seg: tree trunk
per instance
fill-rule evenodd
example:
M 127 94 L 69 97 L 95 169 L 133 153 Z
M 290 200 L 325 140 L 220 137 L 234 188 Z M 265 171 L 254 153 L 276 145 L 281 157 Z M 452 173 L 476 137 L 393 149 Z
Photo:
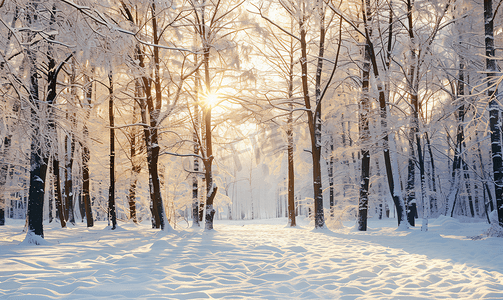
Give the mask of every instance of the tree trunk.
M 94 224 L 92 210 L 90 194 L 90 178 L 89 169 L 90 151 L 87 144 L 89 133 L 86 122 L 88 121 L 90 113 L 90 107 L 86 107 L 86 119 L 84 123 L 83 131 L 83 135 L 85 140 L 83 144 L 82 151 L 82 175 L 83 179 L 82 184 L 82 195 L 84 202 L 86 219 L 87 221 L 87 227 L 93 227 Z M 86 98 L 87 102 L 85 105 L 91 105 L 92 97 L 92 84 L 89 78 L 86 76 L 87 87 L 86 90 Z
M 55 177 L 54 180 L 54 192 L 55 196 L 56 208 L 58 213 L 58 217 L 60 221 L 62 229 L 66 227 L 66 218 L 64 212 L 63 202 L 61 188 L 61 181 L 60 172 L 59 161 L 55 154 L 53 157 L 53 173 Z
M 164 210 L 162 204 L 162 199 L 160 193 L 160 186 L 157 163 L 158 162 L 159 148 L 157 134 L 157 124 L 156 120 L 159 110 L 154 111 L 154 101 L 152 93 L 152 79 L 146 76 L 142 77 L 142 78 L 146 101 L 144 100 L 140 100 L 142 123 L 147 124 L 148 121 L 151 126 L 144 126 L 144 135 L 147 152 L 147 162 L 149 174 L 149 188 L 151 201 L 152 227 L 164 229 Z M 145 56 L 138 46 L 137 50 L 139 55 L 140 67 L 145 68 L 144 57 Z M 157 97 L 162 99 L 162 95 L 156 93 Z M 157 24 L 154 17 L 152 23 Z M 158 56 L 158 52 L 153 53 Z
M 500 112 L 499 102 L 497 98 L 498 92 L 496 79 L 498 70 L 495 58 L 494 39 L 494 23 L 492 5 L 492 0 L 484 0 L 485 41 L 486 57 L 486 68 L 488 83 L 487 81 L 489 101 L 489 114 L 490 118 L 489 122 L 491 134 L 491 148 L 495 189 L 496 207 L 498 214 L 499 227 L 503 227 L 503 169 L 501 147 L 501 135 Z
M 64 199 L 65 197 L 66 220 L 75 226 L 74 200 L 73 189 L 72 173 L 73 161 L 73 155 L 75 147 L 75 143 L 73 138 L 73 134 L 69 133 L 69 134 L 65 136 L 65 154 L 66 152 L 65 159 L 66 164 L 65 167 L 65 180 L 64 185 L 65 189 Z
M 211 104 L 207 102 L 203 114 L 205 141 L 206 147 L 203 162 L 205 169 L 206 190 L 205 211 L 205 230 L 213 230 L 213 219 L 215 214 L 215 210 L 213 207 L 213 202 L 218 189 L 215 182 L 213 181 L 212 166 L 213 157 L 212 146 L 211 110 Z M 203 47 L 203 61 L 205 76 L 204 81 L 206 90 L 205 92 L 207 96 L 211 94 L 211 85 L 209 65 L 210 53 L 210 47 L 208 37 L 209 32 L 206 32 L 211 28 L 206 24 L 205 17 L 205 5 L 206 1 L 203 1 L 201 8 L 201 20 L 200 35 Z
M 136 190 L 138 177 L 141 171 L 141 162 L 137 159 L 138 154 L 137 147 L 137 131 L 134 126 L 131 131 L 130 146 L 131 170 L 130 186 L 129 188 L 128 199 L 130 219 L 135 223 L 138 223 L 136 211 Z M 135 85 L 135 98 L 133 104 L 133 118 L 132 122 L 135 123 L 137 122 L 137 114 L 138 116 L 137 106 L 136 102 L 142 97 L 141 84 L 139 80 L 136 80 Z
M 38 118 L 35 108 L 40 109 L 39 99 L 39 86 L 38 75 L 36 64 L 36 56 L 29 47 L 26 52 L 30 65 L 30 91 L 29 99 L 33 106 L 31 113 L 32 120 L 36 123 L 32 133 L 31 142 L 30 169 L 30 184 L 27 209 L 27 214 L 28 230 L 27 237 L 34 235 L 44 238 L 43 225 L 43 208 L 45 188 L 45 182 L 47 166 L 46 160 L 46 156 L 42 147 L 42 142 L 47 142 L 41 140 L 40 129 L 41 123 L 37 124 Z M 31 238 L 31 242 L 37 243 L 36 239 Z M 34 9 L 37 9 L 36 4 Z
M 288 115 L 287 124 L 287 153 L 288 175 L 288 193 L 287 206 L 288 226 L 292 227 L 296 227 L 295 200 L 295 183 L 294 160 L 294 150 L 293 127 L 293 103 L 289 104 L 290 111 Z M 290 39 L 290 56 L 288 80 L 288 97 L 292 102 L 293 94 L 294 66 L 295 63 L 293 55 L 294 51 L 294 43 L 293 39 Z M 293 29 L 293 23 L 292 26 Z
M 368 53 L 376 81 L 379 94 L 379 105 L 381 121 L 381 130 L 383 134 L 383 153 L 388 186 L 391 195 L 396 208 L 398 225 L 400 225 L 406 218 L 406 212 L 404 202 L 402 197 L 401 188 L 397 188 L 395 184 L 400 182 L 397 174 L 398 170 L 398 164 L 395 156 L 393 161 L 391 155 L 395 155 L 396 150 L 390 150 L 395 148 L 395 142 L 393 137 L 390 144 L 387 126 L 387 116 L 388 106 L 386 100 L 389 96 L 389 84 L 387 84 L 383 90 L 376 56 L 371 38 L 372 36 L 372 29 L 369 24 L 372 16 L 370 10 L 370 1 L 365 2 L 367 9 L 362 12 L 367 17 L 364 18 L 365 26 L 365 34 L 366 44 L 369 48 Z M 393 18 L 392 3 L 390 0 L 390 13 L 388 31 L 389 29 L 387 55 L 385 66 L 389 69 L 391 59 Z M 363 1 L 362 2 L 362 7 L 365 8 Z
M 206 138 L 206 157 L 204 161 L 205 168 L 206 188 L 207 192 L 206 201 L 205 226 L 206 230 L 213 230 L 213 220 L 215 212 L 213 205 L 213 201 L 216 195 L 218 189 L 215 183 L 213 182 L 212 165 L 213 158 L 212 153 L 211 130 L 211 108 L 206 108 L 205 114 Z
M 361 166 L 360 189 L 358 207 L 358 212 L 357 227 L 359 231 L 367 231 L 368 200 L 370 173 L 370 152 L 368 148 L 370 139 L 369 121 L 370 109 L 369 91 L 370 81 L 371 56 L 372 48 L 370 39 L 371 33 L 370 22 L 372 19 L 372 13 L 370 10 L 370 0 L 362 0 L 362 14 L 365 24 L 366 38 L 364 50 L 364 54 L 362 68 L 362 94 L 359 103 L 359 134 L 361 157 Z
M 313 167 L 313 178 L 314 200 L 314 210 L 315 228 L 324 228 L 323 203 L 320 160 L 321 158 L 321 145 L 317 139 L 319 135 L 317 131 L 319 128 L 317 123 L 322 121 L 316 119 L 315 116 L 321 115 L 321 105 L 316 107 L 316 111 L 314 115 L 311 107 L 308 83 L 308 76 L 307 78 L 308 70 L 307 65 L 308 61 L 307 52 L 307 39 L 306 41 L 307 34 L 304 22 L 305 15 L 303 13 L 299 22 L 300 37 L 301 55 L 300 64 L 301 62 L 301 73 L 302 89 L 305 107 L 308 118 L 308 124 L 311 140 L 311 151 Z
M 4 139 L 3 148 L 3 156 L 1 161 L 0 159 L 0 226 L 5 225 L 5 214 L 7 206 L 4 190 L 7 180 L 9 165 L 10 165 L 7 160 L 9 148 L 11 147 L 12 137 L 9 133 Z M 15 12 L 11 22 L 11 27 L 14 28 L 17 21 L 19 17 L 19 7 L 16 6 Z M 5 67 L 5 63 L 1 61 L 0 66 L 0 72 L 4 73 Z M 8 45 L 11 39 L 14 35 L 9 34 L 5 43 L 3 44 Z M 18 105 L 14 104 L 13 111 L 18 111 L 19 109 L 14 108 Z M 3 53 L 7 53 L 6 49 Z
M 391 155 L 393 155 L 397 152 L 392 152 L 390 145 L 387 122 L 387 117 L 388 107 L 386 100 L 389 96 L 389 84 L 387 84 L 384 90 L 378 87 L 379 93 L 379 101 L 381 121 L 381 130 L 384 136 L 383 139 L 383 153 L 388 185 L 389 190 L 396 208 L 397 220 L 399 227 L 406 218 L 406 211 L 401 192 L 401 188 L 395 185 L 400 182 L 394 178 L 394 173 L 398 173 L 398 168 L 395 168 L 393 173 L 393 165 Z M 393 28 L 393 20 L 392 3 L 390 0 L 390 9 L 388 25 L 388 36 L 387 53 L 386 66 L 389 73 L 389 66 L 390 68 L 392 46 Z M 375 51 L 372 50 L 372 54 L 371 58 L 373 63 L 374 74 L 377 80 L 380 75 L 376 72 L 377 68 L 377 64 L 375 55 Z M 394 146 L 394 139 L 393 141 L 392 140 Z
M 206 139 L 205 137 L 206 145 L 206 156 L 204 160 L 205 171 L 206 185 L 207 197 L 206 195 L 205 222 L 205 230 L 213 230 L 213 220 L 215 212 L 213 205 L 213 201 L 216 195 L 218 189 L 216 185 L 213 181 L 212 166 L 213 157 L 212 152 L 212 146 L 211 115 L 211 108 L 209 102 L 205 110 L 204 116 L 206 131 L 205 129 Z M 207 59 L 209 59 L 209 48 L 207 53 L 205 51 L 205 71 L 208 70 Z M 207 76 L 207 82 L 209 82 L 209 76 Z M 209 86 L 207 88 L 209 91 Z
M 436 176 L 434 159 L 431 144 L 428 133 L 426 131 L 425 133 L 425 137 L 428 149 L 428 153 L 430 158 L 430 163 L 431 171 L 429 175 L 431 185 L 431 189 L 433 193 L 430 196 L 430 211 L 431 217 L 438 217 L 438 208 L 437 189 Z
M 314 196 L 315 228 L 323 228 L 325 225 L 324 217 L 323 200 L 321 165 L 322 141 L 321 142 L 322 130 L 322 125 L 321 82 L 321 78 L 323 67 L 323 59 L 324 55 L 326 30 L 325 25 L 325 7 L 323 1 L 318 1 L 318 8 L 320 27 L 320 36 L 318 57 L 315 80 L 315 86 L 316 106 L 314 118 L 314 127 L 315 141 L 312 149 L 313 155 L 313 175 L 315 195 Z
M 199 174 L 198 176 L 199 168 L 199 159 L 196 157 L 194 157 L 193 162 L 194 166 L 193 170 L 194 172 L 192 180 L 192 211 L 193 227 L 200 227 L 200 217 L 199 206 L 199 183 Z M 200 128 L 199 119 L 199 104 L 195 102 L 194 107 L 194 130 L 193 134 L 194 150 L 193 150 L 195 155 L 199 155 L 199 126 Z M 196 101 L 199 102 L 200 75 L 198 70 L 195 75 L 195 83 Z M 197 66 L 197 55 L 195 55 L 195 63 Z
M 154 88 L 156 96 L 155 99 L 155 105 L 149 106 L 151 142 L 150 147 L 150 163 L 151 177 L 154 196 L 155 208 L 157 212 L 159 221 L 156 225 L 157 228 L 165 229 L 166 223 L 166 219 L 161 192 L 161 187 L 158 168 L 158 163 L 160 150 L 158 132 L 158 119 L 160 115 L 162 104 L 162 93 L 160 73 L 160 56 L 158 47 L 154 47 L 153 51 L 154 53 L 153 60 L 154 58 Z M 156 14 L 156 8 L 155 4 L 152 4 L 152 24 L 154 45 L 160 44 L 158 33 L 157 19 Z
M 28 205 L 27 209 L 28 231 L 37 236 L 44 237 L 43 226 L 43 214 L 44 194 L 45 190 L 44 186 L 45 184 L 44 180 L 46 176 L 47 164 L 46 164 L 42 155 L 42 149 L 37 146 L 35 138 L 32 143 L 30 163 L 31 168 L 30 175 L 30 183 Z M 35 130 L 34 134 L 38 134 L 38 130 Z
M 5 187 L 7 180 L 9 164 L 7 161 L 8 151 L 11 145 L 11 136 L 9 135 L 4 138 L 2 156 L 0 162 L 0 226 L 5 225 L 5 216 L 6 204 L 5 191 Z
M 112 230 L 115 230 L 117 226 L 116 214 L 115 197 L 115 133 L 114 124 L 113 85 L 112 74 L 110 70 L 108 77 L 109 81 L 109 115 L 110 137 L 110 166 L 109 164 L 110 176 L 109 194 L 108 205 L 108 215 L 111 220 L 112 224 Z
M 413 0 L 407 0 L 408 35 L 411 42 L 411 65 L 409 70 L 408 87 L 410 98 L 411 110 L 411 117 L 409 133 L 409 143 L 410 147 L 408 171 L 407 191 L 408 195 L 407 202 L 407 218 L 411 226 L 415 226 L 415 219 L 417 211 L 417 201 L 415 193 L 415 168 L 416 162 L 419 164 L 421 188 L 422 203 L 425 204 L 424 196 L 426 192 L 425 187 L 424 162 L 421 147 L 421 139 L 419 133 L 419 100 L 418 96 L 419 82 L 419 68 L 417 51 L 415 43 L 413 24 Z M 427 219 L 423 218 L 422 230 L 427 230 Z M 414 142 L 416 143 L 417 151 L 417 159 L 414 152 Z
M 293 145 L 293 131 L 290 127 L 287 132 L 288 146 L 287 145 L 288 173 L 288 209 L 287 207 L 288 213 L 288 224 L 291 228 L 296 226 L 295 205 L 295 179 L 294 168 Z M 291 112 L 289 118 L 289 123 L 292 123 L 291 116 Z
M 334 218 L 335 203 L 334 192 L 334 160 L 333 153 L 334 149 L 333 138 L 330 145 L 330 158 L 328 170 L 329 184 L 329 196 L 330 216 L 332 218 Z
M 362 95 L 359 104 L 359 127 L 361 154 L 361 181 L 358 208 L 358 215 L 357 226 L 359 231 L 367 231 L 368 200 L 369 185 L 370 173 L 370 152 L 368 149 L 368 144 L 370 139 L 369 120 L 370 109 L 369 92 L 370 57 L 370 45 L 366 42 L 364 53 L 364 58 L 362 68 Z M 364 14 L 367 19 L 370 14 Z M 369 1 L 367 0 L 367 5 Z

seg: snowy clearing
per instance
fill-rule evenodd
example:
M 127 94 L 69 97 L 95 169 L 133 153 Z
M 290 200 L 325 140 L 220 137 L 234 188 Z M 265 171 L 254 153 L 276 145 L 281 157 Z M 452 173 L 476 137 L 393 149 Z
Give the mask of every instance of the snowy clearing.
M 56 223 L 44 226 L 47 245 L 38 246 L 21 244 L 27 234 L 22 233 L 24 222 L 10 219 L 0 233 L 0 299 L 191 299 L 425 299 L 503 299 L 503 238 L 489 238 L 471 239 L 489 227 L 484 223 L 462 223 L 455 219 L 443 217 L 430 222 L 430 231 L 425 233 L 414 227 L 408 231 L 396 231 L 395 220 L 369 220 L 369 232 L 357 232 L 351 228 L 352 222 L 345 223 L 346 228 L 330 230 L 313 230 L 306 220 L 300 220 L 301 227 L 286 228 L 287 219 L 244 221 L 217 221 L 213 232 L 189 229 L 166 233 L 151 229 L 146 222 L 140 225 L 124 224 L 116 231 L 108 230 L 105 222 L 98 222 L 94 228 L 88 230 L 83 222 L 74 227 L 61 230 Z

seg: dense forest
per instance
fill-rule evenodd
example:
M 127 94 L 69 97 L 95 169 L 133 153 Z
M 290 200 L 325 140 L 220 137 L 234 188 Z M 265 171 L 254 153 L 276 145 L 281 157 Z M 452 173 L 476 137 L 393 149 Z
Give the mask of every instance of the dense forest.
M 310 216 L 316 229 L 348 219 L 356 219 L 358 230 L 367 231 L 367 218 L 396 218 L 398 226 L 414 226 L 416 216 L 422 218 L 421 230 L 428 231 L 428 219 L 443 215 L 491 221 L 493 234 L 500 235 L 503 224 L 503 177 L 501 129 L 501 58 L 496 51 L 503 48 L 502 0 L 104 0 L 0 0 L 0 226 L 9 218 L 27 220 L 27 231 L 34 243 L 44 236 L 43 222 L 58 222 L 64 227 L 82 220 L 90 228 L 96 220 L 108 220 L 113 230 L 122 222 L 151 222 L 153 228 L 167 230 L 185 223 L 211 230 L 219 219 L 256 219 L 288 217 L 288 225 L 296 226 L 296 215 Z

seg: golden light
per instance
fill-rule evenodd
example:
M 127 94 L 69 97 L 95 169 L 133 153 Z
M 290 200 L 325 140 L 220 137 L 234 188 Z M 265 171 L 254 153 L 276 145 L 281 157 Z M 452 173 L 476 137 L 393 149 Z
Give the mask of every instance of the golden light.
M 214 93 L 211 93 L 206 96 L 206 105 L 207 103 L 210 107 L 214 107 L 218 105 L 219 99 L 218 94 Z

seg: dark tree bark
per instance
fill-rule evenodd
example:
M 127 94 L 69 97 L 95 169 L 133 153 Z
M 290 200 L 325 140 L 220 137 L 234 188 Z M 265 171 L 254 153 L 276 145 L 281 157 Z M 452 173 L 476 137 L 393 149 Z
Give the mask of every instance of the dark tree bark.
M 417 64 L 416 65 L 417 55 L 415 47 L 413 43 L 410 50 L 411 54 L 410 59 L 411 62 L 408 77 L 408 87 L 411 107 L 410 122 L 409 134 L 408 138 L 409 142 L 409 151 L 407 184 L 406 188 L 407 194 L 406 202 L 407 214 L 407 220 L 411 226 L 415 226 L 415 217 L 414 213 L 416 210 L 417 201 L 415 187 L 415 174 L 416 156 L 414 146 L 415 140 L 419 133 L 418 106 L 418 96 L 416 86 L 418 79 L 416 76 Z M 413 18 L 413 4 L 412 0 L 407 0 L 407 14 L 408 26 L 407 30 L 410 41 L 414 41 Z M 419 148 L 418 151 L 419 156 Z
M 64 176 L 65 174 L 64 189 L 64 197 L 66 220 L 75 226 L 74 198 L 73 191 L 72 171 L 73 163 L 73 156 L 75 148 L 75 143 L 72 132 L 65 136 L 65 169 Z
M 293 123 L 292 113 L 290 113 L 288 119 L 287 142 L 288 143 L 287 148 L 288 172 L 288 204 L 287 208 L 288 214 L 288 224 L 291 228 L 296 226 L 295 205 L 295 180 L 294 165 L 293 136 L 292 121 Z
M 396 209 L 398 225 L 405 221 L 406 217 L 406 211 L 401 192 L 401 187 L 396 187 L 393 171 L 389 138 L 387 126 L 387 103 L 386 99 L 389 98 L 389 83 L 386 83 L 384 90 L 378 86 L 379 94 L 379 104 L 381 120 L 381 129 L 383 132 L 383 153 L 387 177 L 388 187 Z M 391 0 L 389 3 L 390 11 L 389 9 L 388 32 L 386 62 L 385 61 L 386 68 L 389 72 L 390 67 L 393 36 L 393 5 Z M 373 45 L 371 44 L 372 55 L 371 56 L 375 79 L 379 78 L 379 73 L 375 73 L 378 69 L 374 50 L 373 49 Z M 369 40 L 370 36 L 369 33 L 367 39 Z M 395 172 L 399 171 L 395 168 Z
M 134 223 L 138 223 L 136 211 L 136 192 L 138 177 L 141 171 L 141 163 L 137 157 L 139 153 L 138 148 L 137 139 L 138 131 L 133 127 L 130 133 L 130 146 L 131 172 L 130 185 L 129 189 L 128 198 L 129 210 L 130 218 Z M 136 80 L 135 87 L 135 98 L 133 102 L 133 123 L 137 123 L 138 108 L 137 101 L 143 96 L 141 86 L 140 80 Z
M 154 206 L 158 216 L 156 224 L 156 227 L 164 231 L 165 225 L 165 215 L 161 192 L 160 175 L 159 177 L 158 163 L 160 150 L 158 132 L 158 119 L 160 115 L 162 104 L 162 93 L 160 73 L 160 56 L 158 47 L 154 47 L 153 51 L 154 67 L 154 81 L 153 81 L 155 93 L 155 103 L 147 104 L 149 109 L 150 127 L 150 149 L 148 157 L 151 157 L 148 160 L 150 173 L 151 185 L 153 189 L 154 199 Z M 155 4 L 152 4 L 152 15 L 156 16 L 152 18 L 153 40 L 155 45 L 160 44 L 160 37 L 158 34 L 158 29 Z
M 323 200 L 321 176 L 321 167 L 320 163 L 321 157 L 321 143 L 316 139 L 320 136 L 321 132 L 317 133 L 321 125 L 317 122 L 321 122 L 321 118 L 316 118 L 316 116 L 321 116 L 321 105 L 316 105 L 314 114 L 311 107 L 311 102 L 309 94 L 308 71 L 308 63 L 307 48 L 308 44 L 306 39 L 307 35 L 305 24 L 306 20 L 306 12 L 302 10 L 302 14 L 299 18 L 298 22 L 300 33 L 301 56 L 300 60 L 301 68 L 301 75 L 302 89 L 305 108 L 307 109 L 308 123 L 311 141 L 311 150 L 313 169 L 314 209 L 315 228 L 323 228 L 325 223 L 324 221 L 323 208 Z
M 32 133 L 30 164 L 30 184 L 27 209 L 28 235 L 33 235 L 44 238 L 43 225 L 43 209 L 46 173 L 47 167 L 46 158 L 41 144 L 40 129 L 36 124 Z M 30 91 L 29 99 L 33 106 L 40 110 L 39 91 L 39 75 L 36 68 L 36 56 L 30 47 L 25 51 L 30 64 Z M 35 108 L 31 108 L 31 119 L 37 121 L 38 117 Z M 35 14 L 33 18 L 38 18 Z M 36 6 L 33 8 L 36 10 Z
M 28 205 L 27 210 L 28 228 L 28 232 L 30 232 L 37 236 L 44 237 L 43 226 L 43 215 L 44 193 L 45 189 L 44 188 L 45 183 L 43 179 L 46 177 L 47 166 L 42 155 L 42 149 L 32 142 L 32 145 L 30 163 L 31 168 L 30 175 L 30 183 Z M 39 130 L 35 130 L 35 135 Z
M 287 153 L 288 175 L 288 191 L 287 208 L 288 224 L 291 228 L 296 226 L 295 201 L 295 183 L 294 160 L 294 150 L 293 127 L 293 103 L 290 102 L 289 108 L 290 108 L 287 120 L 287 129 L 286 133 L 287 137 Z M 294 72 L 294 67 L 295 63 L 294 58 L 294 41 L 292 37 L 290 40 L 290 53 L 289 57 L 290 59 L 288 67 L 288 97 L 292 102 L 293 96 Z M 292 22 L 292 28 L 293 26 L 293 20 Z
M 56 133 L 56 128 L 51 105 L 55 102 L 57 96 L 56 91 L 57 77 L 59 72 L 62 68 L 64 63 L 68 61 L 73 55 L 69 55 L 66 60 L 56 67 L 56 63 L 52 55 L 52 49 L 53 48 L 49 47 L 48 57 L 49 57 L 48 67 L 49 67 L 48 77 L 48 81 L 47 102 L 49 104 L 50 114 L 49 112 L 50 118 L 48 124 L 48 128 L 50 133 Z M 58 211 L 58 215 L 62 228 L 66 227 L 66 223 L 68 219 L 65 215 L 65 209 L 62 195 L 61 186 L 61 178 L 60 174 L 59 159 L 55 153 L 53 156 L 53 170 L 55 177 L 54 188 L 56 200 L 56 206 Z M 48 162 L 48 153 L 44 159 L 46 166 Z M 51 141 L 47 140 L 46 143 L 49 148 Z M 52 18 L 54 18 L 54 14 L 52 14 Z M 51 39 L 55 39 L 52 36 Z
M 204 189 L 206 189 L 206 179 L 203 175 L 202 182 L 201 190 L 202 190 L 200 197 L 199 206 L 199 223 L 203 223 L 205 204 L 204 193 Z M 204 166 L 204 161 L 203 164 Z
M 431 186 L 432 192 L 433 192 L 430 196 L 430 208 L 431 216 L 434 217 L 438 217 L 438 208 L 437 187 L 435 165 L 435 163 L 433 153 L 429 136 L 427 132 L 425 132 L 426 145 L 427 145 L 430 162 L 431 171 L 429 175 Z
M 325 39 L 326 35 L 325 20 L 326 9 L 323 1 L 318 1 L 318 11 L 320 23 L 320 39 L 318 49 L 319 49 L 315 79 L 315 91 L 316 107 L 313 121 L 314 133 L 314 144 L 312 140 L 313 174 L 313 180 L 315 193 L 314 198 L 315 228 L 323 228 L 325 225 L 323 205 L 323 198 L 321 166 L 322 140 L 321 142 L 322 128 L 322 110 L 321 79 L 323 67 L 323 62 L 325 47 Z M 302 42 L 302 33 L 301 35 L 301 44 Z
M 217 193 L 218 188 L 214 182 L 212 170 L 213 154 L 212 149 L 211 104 L 207 102 L 203 110 L 203 120 L 204 124 L 203 128 L 205 148 L 204 151 L 200 149 L 203 154 L 203 163 L 205 170 L 206 196 L 205 203 L 200 204 L 205 207 L 204 217 L 205 215 L 205 230 L 213 230 L 213 222 L 215 211 L 213 204 L 214 199 Z M 209 64 L 210 60 L 210 51 L 211 47 L 210 42 L 208 39 L 213 30 L 212 25 L 214 24 L 207 24 L 205 11 L 206 1 L 204 0 L 198 6 L 194 6 L 194 11 L 196 15 L 197 21 L 196 29 L 199 35 L 202 44 L 203 52 L 204 82 L 206 95 L 211 95 L 211 84 Z M 200 209 L 200 221 L 202 221 L 202 212 Z M 218 10 L 217 8 L 212 19 L 213 20 Z
M 55 154 L 54 156 L 53 154 L 53 166 L 52 166 L 54 177 L 54 190 L 56 207 L 58 218 L 60 221 L 61 227 L 64 228 L 66 227 L 66 218 L 64 212 L 63 202 L 61 188 L 61 181 L 59 161 Z
M 193 162 L 194 166 L 193 170 L 194 172 L 192 180 L 193 180 L 192 187 L 192 212 L 193 226 L 200 227 L 200 223 L 202 220 L 202 210 L 200 213 L 199 192 L 199 174 L 199 158 L 194 157 Z M 199 138 L 200 120 L 199 103 L 194 103 L 194 118 L 193 130 L 194 154 L 198 155 L 200 151 Z M 200 74 L 198 69 L 195 74 L 195 84 L 196 102 L 199 102 L 200 88 Z M 196 53 L 195 58 L 195 65 L 199 64 L 198 63 L 198 57 Z
M 457 148 L 456 150 L 458 162 L 457 167 L 459 168 L 462 164 L 462 170 L 465 187 L 469 205 L 471 216 L 474 217 L 475 215 L 473 204 L 473 198 L 471 193 L 470 180 L 470 176 L 468 170 L 468 166 L 466 162 L 466 155 L 462 155 L 463 151 L 463 147 L 466 148 L 464 136 L 464 118 L 466 113 L 464 103 L 461 103 L 458 108 L 458 122 L 456 138 L 456 142 Z M 457 91 L 457 95 L 460 100 L 464 102 L 463 96 L 465 95 L 464 90 L 465 86 L 464 81 L 465 81 L 464 74 L 464 60 L 461 56 L 460 58 L 458 80 Z M 453 209 L 451 212 L 451 218 L 453 215 Z M 459 169 L 458 172 L 462 172 Z
M 334 143 L 332 138 L 330 145 L 330 157 L 328 169 L 329 185 L 329 199 L 330 213 L 330 217 L 334 217 L 335 204 L 334 191 L 334 158 L 332 153 L 334 149 Z
M 145 70 L 146 75 L 141 77 L 145 97 L 139 100 L 142 123 L 150 125 L 144 125 L 143 130 L 147 154 L 147 163 L 149 174 L 149 189 L 151 201 L 152 226 L 164 230 L 165 226 L 165 217 L 163 204 L 160 188 L 160 183 L 158 167 L 159 152 L 158 123 L 162 105 L 162 93 L 160 73 L 160 60 L 159 47 L 153 47 L 154 76 L 149 76 L 146 65 L 145 60 L 147 56 L 145 46 L 136 45 L 135 51 L 139 62 L 139 67 Z M 156 7 L 154 2 L 150 7 L 152 15 L 150 20 L 152 26 L 153 44 L 158 45 L 160 41 Z M 127 19 L 132 22 L 137 24 L 130 9 L 125 3 L 121 1 Z M 154 88 L 155 94 L 155 99 L 151 89 Z
M 4 138 L 3 145 L 3 156 L 1 161 L 0 159 L 0 226 L 5 225 L 5 214 L 7 207 L 6 199 L 3 190 L 7 182 L 7 178 L 8 174 L 9 164 L 7 160 L 8 155 L 12 140 L 12 136 L 9 134 Z M 19 7 L 16 7 L 11 23 L 11 27 L 14 28 L 17 21 L 19 17 Z M 9 33 L 7 37 L 7 41 L 5 43 L 7 46 L 14 34 Z M 5 67 L 5 63 L 3 60 L 0 64 L 0 72 L 3 72 Z M 14 104 L 13 111 L 20 111 L 16 108 L 17 104 Z
M 85 104 L 86 108 L 86 120 L 83 127 L 83 134 L 85 141 L 83 142 L 82 151 L 82 195 L 84 203 L 85 209 L 85 214 L 87 223 L 87 227 L 93 227 L 94 223 L 92 211 L 90 192 L 90 176 L 89 169 L 90 151 L 87 144 L 89 133 L 88 128 L 86 124 L 89 118 L 90 112 L 90 107 L 86 107 L 91 105 L 92 101 L 92 83 L 89 77 L 86 76 L 87 87 L 86 88 L 86 95 L 85 95 L 87 103 Z
M 501 148 L 501 138 L 500 109 L 497 97 L 498 93 L 496 79 L 498 70 L 495 58 L 494 37 L 494 22 L 492 4 L 492 0 L 484 0 L 484 11 L 485 33 L 486 66 L 489 103 L 489 115 L 490 117 L 489 124 L 491 132 L 491 149 L 493 168 L 493 172 L 495 187 L 496 208 L 498 213 L 499 226 L 503 228 L 503 168 Z
M 30 183 L 27 212 L 28 234 L 38 236 L 43 238 L 43 209 L 45 190 L 45 183 L 49 158 L 48 151 L 52 143 L 47 135 L 42 136 L 41 126 L 47 126 L 49 134 L 52 130 L 54 125 L 52 107 L 57 95 L 56 91 L 57 79 L 59 73 L 63 66 L 73 55 L 69 55 L 66 60 L 62 62 L 57 66 L 52 55 L 52 48 L 48 47 L 48 57 L 47 90 L 46 101 L 42 105 L 40 101 L 39 86 L 39 79 L 40 75 L 37 70 L 36 45 L 29 44 L 24 50 L 29 66 L 29 100 L 32 104 L 31 114 L 32 120 L 35 124 L 32 134 L 30 161 Z M 30 11 L 33 14 L 28 14 L 28 24 L 30 25 L 39 23 L 37 12 L 38 10 L 38 4 L 33 2 Z M 36 110 L 48 109 L 49 121 L 47 124 L 36 124 L 40 121 Z M 38 243 L 35 239 L 31 239 L 31 242 Z M 54 39 L 54 36 L 49 36 L 50 39 Z M 34 38 L 31 35 L 29 39 Z M 51 22 L 55 22 L 53 18 Z
M 355 28 L 358 32 L 364 36 L 366 40 L 365 42 L 369 47 L 369 53 L 375 78 L 377 82 L 377 88 L 379 92 L 379 103 L 381 119 L 381 129 L 383 132 L 383 150 L 388 186 L 397 211 L 398 221 L 399 226 L 406 218 L 406 212 L 404 203 L 401 195 L 400 188 L 395 187 L 395 177 L 393 169 L 398 170 L 397 163 L 393 168 L 390 152 L 391 149 L 389 141 L 389 137 L 387 129 L 387 104 L 385 91 L 389 93 L 389 85 L 383 89 L 380 80 L 379 69 L 377 64 L 376 53 L 371 38 L 371 29 L 368 24 L 371 19 L 370 11 L 365 10 L 366 7 L 370 8 L 370 1 L 362 0 L 362 12 L 364 16 L 369 15 L 369 20 L 366 16 L 363 19 L 365 26 L 365 32 L 363 33 L 351 22 L 348 23 Z M 393 20 L 392 3 L 390 0 L 389 34 L 388 40 L 387 58 L 385 64 L 387 69 L 389 69 L 391 52 Z M 329 6 L 332 10 L 341 17 L 341 21 L 346 18 L 336 9 L 330 5 Z M 343 123 L 343 132 L 344 130 L 344 121 Z M 353 142 L 349 139 L 350 144 Z M 346 141 L 343 138 L 343 143 Z M 354 152 L 353 155 L 353 162 L 354 160 Z M 348 128 L 350 123 L 348 121 Z
M 212 166 L 213 157 L 212 146 L 212 139 L 211 116 L 211 107 L 208 102 L 204 112 L 205 132 L 206 153 L 205 158 L 203 161 L 205 168 L 206 190 L 207 194 L 206 198 L 205 217 L 205 230 L 213 230 L 213 220 L 215 212 L 213 205 L 213 201 L 216 195 L 218 188 L 213 181 Z M 207 92 L 210 93 L 209 62 L 209 48 L 205 48 L 204 53 L 205 80 Z
M 108 211 L 109 219 L 112 223 L 112 230 L 115 230 L 117 226 L 116 214 L 115 197 L 115 134 L 114 123 L 113 84 L 112 73 L 110 72 L 108 76 L 109 82 L 109 115 L 110 137 L 110 166 L 109 164 L 110 176 L 109 194 L 108 205 Z
M 199 164 L 199 160 L 196 156 L 193 161 L 194 165 L 193 170 L 195 172 L 192 179 L 193 180 L 192 187 L 192 213 L 193 225 L 198 227 L 200 226 L 199 221 L 200 216 L 199 215 L 199 197 L 198 193 L 199 189 L 198 180 Z M 199 136 L 198 130 L 199 126 L 199 112 L 198 105 L 197 102 L 194 106 L 194 131 L 193 135 L 194 149 L 194 154 L 199 155 L 199 140 L 198 136 Z M 196 91 L 198 87 L 198 81 L 196 78 Z
M 9 135 L 4 138 L 2 156 L 0 160 L 0 226 L 5 225 L 5 218 L 6 202 L 4 190 L 5 184 L 6 186 L 8 172 L 9 164 L 7 160 L 8 151 L 11 145 L 11 136 Z
M 368 197 L 370 173 L 370 152 L 367 145 L 370 139 L 369 120 L 370 111 L 369 90 L 370 58 L 370 46 L 367 39 L 364 51 L 364 56 L 362 68 L 362 95 L 359 104 L 359 127 L 361 154 L 361 181 L 358 206 L 358 212 L 357 227 L 359 231 L 367 231 Z M 363 7 L 367 4 L 367 12 L 364 8 L 364 17 L 369 23 L 371 14 L 368 10 L 369 8 L 369 0 L 366 0 L 366 4 L 362 2 Z

